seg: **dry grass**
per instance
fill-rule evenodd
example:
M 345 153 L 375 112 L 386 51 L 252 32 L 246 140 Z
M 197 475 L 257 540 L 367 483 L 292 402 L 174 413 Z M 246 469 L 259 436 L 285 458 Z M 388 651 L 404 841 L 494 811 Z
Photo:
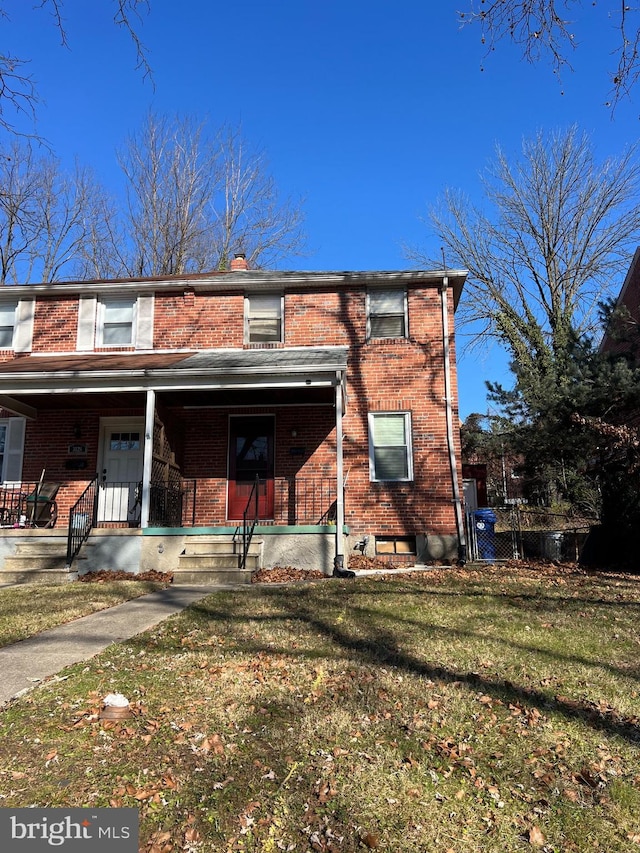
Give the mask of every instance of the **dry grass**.
M 14 643 L 53 627 L 60 625 L 89 614 L 115 605 L 163 587 L 163 583 L 137 580 L 99 583 L 74 583 L 51 585 L 31 584 L 0 589 L 0 647 Z
M 508 569 L 440 570 L 418 576 L 397 574 L 353 581 L 330 581 L 216 593 L 152 630 L 66 671 L 67 680 L 45 685 L 8 707 L 0 717 L 0 794 L 3 806 L 45 805 L 138 806 L 141 814 L 141 849 L 155 853 L 210 851 L 357 851 L 372 849 L 406 853 L 430 851 L 614 851 L 640 850 L 640 714 L 638 654 L 640 643 L 640 581 L 628 576 L 588 575 L 566 569 Z M 136 714 L 125 723 L 99 720 L 100 697 L 117 690 L 129 695 Z

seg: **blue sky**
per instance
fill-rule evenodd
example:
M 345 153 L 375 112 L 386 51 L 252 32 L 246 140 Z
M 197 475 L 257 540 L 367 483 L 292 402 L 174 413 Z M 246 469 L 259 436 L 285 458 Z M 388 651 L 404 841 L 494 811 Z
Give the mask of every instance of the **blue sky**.
M 114 155 L 128 133 L 138 129 L 147 111 L 188 114 L 210 119 L 213 125 L 241 123 L 246 139 L 267 151 L 271 170 L 283 195 L 304 196 L 309 254 L 290 265 L 307 269 L 401 269 L 409 266 L 402 246 L 416 244 L 437 255 L 439 246 L 420 219 L 446 186 L 463 188 L 475 202 L 481 200 L 478 174 L 491 159 L 496 143 L 517 155 L 522 138 L 542 129 L 578 124 L 592 136 L 598 155 L 616 155 L 639 137 L 639 96 L 619 105 L 613 118 L 605 105 L 615 32 L 602 4 L 576 11 L 584 20 L 575 27 L 579 49 L 572 55 L 573 73 L 566 71 L 560 85 L 546 63 L 533 67 L 522 61 L 518 50 L 505 42 L 486 59 L 477 28 L 459 28 L 456 12 L 467 0 L 368 0 L 285 0 L 270 4 L 249 0 L 224 3 L 213 0 L 153 0 L 139 27 L 154 74 L 154 87 L 135 70 L 135 52 L 126 34 L 113 26 L 111 0 L 64 0 L 69 49 L 63 48 L 46 12 L 23 0 L 5 0 L 10 21 L 3 21 L 5 41 L 15 55 L 27 57 L 43 101 L 38 110 L 38 129 L 66 165 L 78 161 L 91 166 L 104 183 L 115 188 L 121 179 Z M 460 415 L 486 410 L 484 380 L 505 378 L 505 358 L 497 348 L 464 352 L 465 335 L 458 335 Z

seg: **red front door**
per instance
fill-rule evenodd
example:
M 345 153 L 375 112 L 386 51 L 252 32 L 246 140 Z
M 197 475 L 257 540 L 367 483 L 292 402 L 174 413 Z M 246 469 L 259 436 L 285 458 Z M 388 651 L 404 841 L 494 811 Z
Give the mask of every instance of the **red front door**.
M 265 520 L 274 518 L 274 418 L 270 416 L 230 417 L 228 496 L 228 520 L 241 520 L 246 508 L 257 477 L 259 478 L 258 497 L 258 518 Z M 256 504 L 252 504 L 248 512 L 252 516 Z

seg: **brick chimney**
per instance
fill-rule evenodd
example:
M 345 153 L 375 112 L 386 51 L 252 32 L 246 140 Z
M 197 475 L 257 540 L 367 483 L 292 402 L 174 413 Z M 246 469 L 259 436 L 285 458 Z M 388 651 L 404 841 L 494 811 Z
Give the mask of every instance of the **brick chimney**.
M 248 270 L 248 264 L 244 253 L 235 253 L 233 259 L 230 264 L 231 271 L 244 271 Z

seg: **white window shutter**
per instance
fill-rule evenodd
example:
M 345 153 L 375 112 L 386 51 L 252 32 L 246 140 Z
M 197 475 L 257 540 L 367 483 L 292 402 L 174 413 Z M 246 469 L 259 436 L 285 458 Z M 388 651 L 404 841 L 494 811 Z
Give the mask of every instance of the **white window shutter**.
M 79 300 L 78 313 L 77 344 L 77 350 L 82 351 L 93 350 L 95 337 L 96 309 L 97 301 L 95 296 L 81 296 Z
M 136 339 L 135 343 L 136 349 L 153 349 L 153 328 L 154 306 L 154 299 L 153 295 L 140 295 L 137 301 L 137 322 Z
M 5 462 L 4 481 L 9 482 L 17 482 L 21 480 L 22 476 L 22 470 L 25 430 L 25 419 L 16 417 L 8 419 L 7 426 L 6 458 Z
M 16 316 L 16 328 L 14 336 L 14 352 L 28 352 L 32 351 L 35 300 L 31 298 L 19 300 Z

